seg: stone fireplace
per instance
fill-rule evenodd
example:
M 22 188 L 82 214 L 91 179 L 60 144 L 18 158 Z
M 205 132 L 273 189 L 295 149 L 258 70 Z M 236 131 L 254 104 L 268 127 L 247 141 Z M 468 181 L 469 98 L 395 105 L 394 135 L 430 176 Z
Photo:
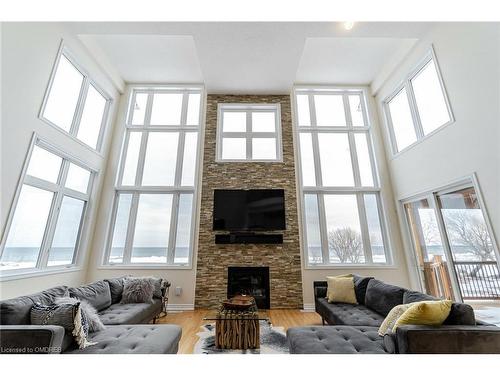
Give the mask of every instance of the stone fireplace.
M 207 99 L 206 122 L 204 146 L 201 205 L 200 209 L 199 236 L 197 251 L 195 302 L 195 308 L 217 308 L 223 300 L 227 298 L 228 274 L 228 267 L 267 267 L 269 271 L 269 302 L 271 308 L 283 308 L 298 309 L 302 308 L 302 284 L 296 186 L 290 99 L 290 95 L 226 95 L 208 94 Z M 275 244 L 215 244 L 215 233 L 212 229 L 214 189 L 285 189 L 286 230 L 280 232 L 283 236 L 283 243 Z M 219 163 L 215 161 L 216 152 L 217 108 L 218 103 L 279 103 L 281 107 L 281 117 L 283 162 L 255 162 Z
M 238 294 L 245 295 L 250 295 L 254 297 L 258 308 L 261 309 L 270 309 L 270 296 L 269 273 L 269 267 L 238 267 L 228 267 L 227 298 L 231 298 Z

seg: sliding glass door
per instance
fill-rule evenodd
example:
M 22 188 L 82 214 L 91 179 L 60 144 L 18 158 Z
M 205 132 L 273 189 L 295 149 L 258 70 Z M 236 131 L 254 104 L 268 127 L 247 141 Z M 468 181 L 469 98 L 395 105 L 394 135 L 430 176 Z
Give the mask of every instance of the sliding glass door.
M 408 200 L 403 202 L 406 220 L 411 238 L 417 267 L 423 289 L 428 293 L 437 297 L 458 300 L 500 300 L 500 275 L 498 261 L 498 251 L 477 193 L 471 181 L 449 189 L 432 192 L 417 199 Z

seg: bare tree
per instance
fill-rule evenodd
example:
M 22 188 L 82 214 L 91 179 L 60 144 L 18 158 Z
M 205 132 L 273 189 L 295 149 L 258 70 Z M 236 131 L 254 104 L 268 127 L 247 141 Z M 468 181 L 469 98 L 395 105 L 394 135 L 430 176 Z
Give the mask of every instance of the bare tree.
M 471 215 L 464 211 L 453 211 L 445 213 L 445 221 L 449 230 L 449 233 L 453 240 L 463 245 L 467 246 L 469 250 L 483 261 L 489 261 L 495 259 L 493 248 L 486 224 L 482 218 L 478 218 L 477 216 Z
M 339 259 L 341 263 L 356 263 L 360 262 L 363 255 L 362 237 L 359 233 L 351 228 L 347 227 L 339 229 L 331 230 L 328 233 L 328 242 L 329 250 L 335 254 Z

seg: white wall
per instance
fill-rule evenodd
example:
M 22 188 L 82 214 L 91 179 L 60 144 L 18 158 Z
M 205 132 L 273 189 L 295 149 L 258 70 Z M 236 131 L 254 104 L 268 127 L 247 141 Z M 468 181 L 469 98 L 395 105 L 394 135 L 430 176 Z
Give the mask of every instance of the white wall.
M 303 265 L 302 269 L 303 294 L 304 308 L 313 308 L 314 301 L 313 281 L 317 281 L 326 280 L 326 276 L 332 276 L 350 273 L 366 276 L 372 276 L 376 278 L 390 283 L 407 287 L 412 286 L 408 277 L 406 260 L 400 234 L 399 225 L 394 197 L 392 189 L 390 172 L 387 164 L 378 113 L 373 97 L 371 96 L 367 98 L 369 115 L 371 120 L 373 144 L 376 162 L 382 189 L 381 194 L 381 198 L 384 210 L 386 222 L 388 230 L 389 246 L 393 261 L 393 265 L 383 266 L 360 265 L 352 267 L 343 267 L 319 269 L 306 269 Z M 305 256 L 303 246 L 301 245 L 302 259 L 304 265 Z
M 101 169 L 105 164 L 104 158 L 72 140 L 65 134 L 38 119 L 38 115 L 62 37 L 78 61 L 116 102 L 120 96 L 109 80 L 101 71 L 96 63 L 87 52 L 85 48 L 63 23 L 3 23 L 1 36 L 2 41 L 1 68 L 2 77 L 1 118 L 2 136 L 1 140 L 0 207 L 0 226 L 3 232 L 31 138 L 34 131 L 66 152 L 87 162 L 96 169 Z M 87 235 L 83 239 L 83 248 L 85 255 L 81 262 L 79 271 L 62 273 L 54 275 L 0 282 L 0 291 L 2 299 L 38 291 L 58 284 L 77 285 L 85 281 L 89 245 L 93 232 L 96 215 L 95 197 L 99 195 L 102 182 L 102 173 L 99 173 L 95 186 L 89 217 L 90 226 Z M 113 105 L 103 144 L 104 157 L 107 152 L 112 128 L 116 105 Z
M 500 237 L 500 86 L 500 24 L 476 23 L 451 23 L 437 25 L 422 38 L 403 62 L 377 92 L 376 99 L 381 119 L 383 119 L 382 102 L 415 66 L 433 44 L 444 82 L 456 121 L 413 147 L 402 152 L 393 158 L 389 149 L 390 142 L 386 131 L 384 131 L 384 139 L 389 168 L 396 200 L 445 185 L 450 182 L 476 172 L 486 206 L 497 241 Z M 411 251 L 411 245 L 405 240 L 406 251 Z M 385 120 L 380 120 L 385 128 Z

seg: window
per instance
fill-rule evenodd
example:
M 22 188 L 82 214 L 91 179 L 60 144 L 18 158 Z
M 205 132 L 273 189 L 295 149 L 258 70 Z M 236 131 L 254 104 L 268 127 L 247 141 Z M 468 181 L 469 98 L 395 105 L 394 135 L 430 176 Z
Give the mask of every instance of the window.
M 390 256 L 387 245 L 386 234 L 380 200 L 380 189 L 375 166 L 364 93 L 362 90 L 321 89 L 295 88 L 295 96 L 296 122 L 295 127 L 298 143 L 298 165 L 300 172 L 300 197 L 302 209 L 304 246 L 308 266 L 351 264 L 381 264 L 390 263 Z
M 160 265 L 189 266 L 191 262 L 194 232 L 200 151 L 201 104 L 202 90 L 198 88 L 150 87 L 152 88 L 134 88 L 131 93 L 126 126 L 126 132 L 120 168 L 117 180 L 114 206 L 105 261 L 107 265 L 143 266 Z
M 500 276 L 498 258 L 498 250 L 477 188 L 477 182 L 474 177 L 445 188 L 429 192 L 416 198 L 411 198 L 402 202 L 406 217 L 406 222 L 413 247 L 417 269 L 423 288 L 428 293 L 440 298 L 460 300 L 496 299 L 500 294 Z
M 236 161 L 257 161 L 274 162 L 282 160 L 281 136 L 281 125 L 280 108 L 279 104 L 219 104 L 218 109 L 217 154 L 217 161 L 221 162 Z
M 84 144 L 96 150 L 100 150 L 103 129 L 107 119 L 111 100 L 96 84 L 83 69 L 76 64 L 67 49 L 63 46 L 59 52 L 42 108 L 40 118 L 50 124 L 54 125 L 75 137 Z
M 384 101 L 392 145 L 394 154 L 399 152 L 427 136 L 442 126 L 453 122 L 453 118 L 439 70 L 437 66 L 434 53 L 431 51 L 413 73 L 408 76 L 405 81 L 396 91 Z
M 13 274 L 25 271 L 42 270 L 58 266 L 68 267 L 76 264 L 79 245 L 95 172 L 54 148 L 35 135 L 27 160 L 27 166 L 9 217 L 1 244 L 0 269 L 3 274 Z

